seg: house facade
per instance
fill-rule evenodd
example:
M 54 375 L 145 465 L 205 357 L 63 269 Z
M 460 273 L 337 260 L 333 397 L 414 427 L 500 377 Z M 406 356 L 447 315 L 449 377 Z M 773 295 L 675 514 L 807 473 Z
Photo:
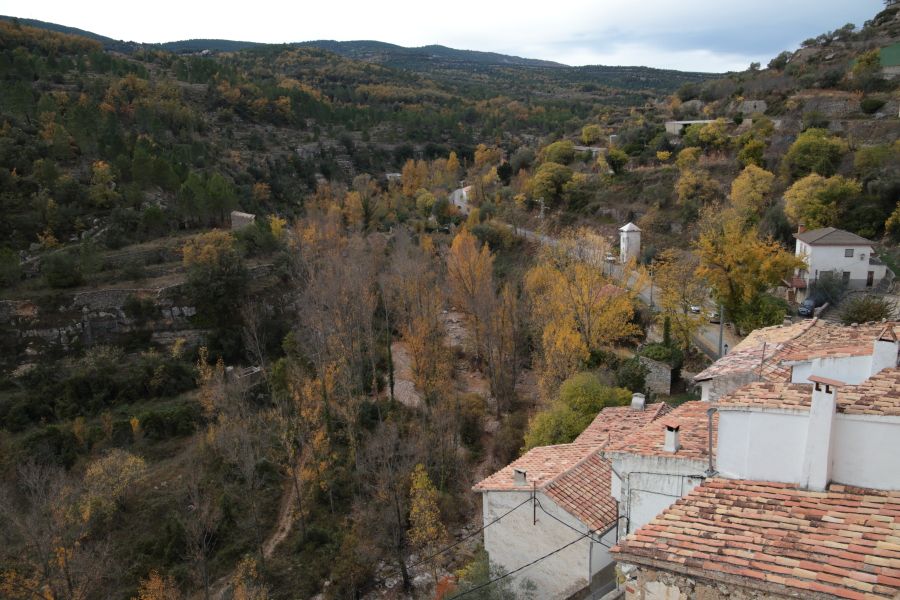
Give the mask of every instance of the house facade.
M 714 401 L 745 385 L 758 381 L 808 383 L 813 375 L 829 376 L 849 384 L 859 384 L 884 369 L 896 366 L 900 349 L 896 335 L 897 322 L 879 322 L 845 326 L 814 318 L 789 325 L 764 328 L 754 331 L 724 356 L 694 377 L 694 381 L 700 388 L 702 401 Z
M 671 409 L 663 403 L 644 406 L 643 395 L 635 394 L 631 406 L 605 408 L 573 443 L 534 448 L 512 463 L 478 483 L 473 489 L 481 494 L 484 530 L 484 545 L 492 564 L 509 573 L 569 543 L 564 549 L 514 575 L 519 585 L 527 581 L 534 585 L 535 598 L 563 600 L 579 593 L 598 595 L 615 587 L 614 563 L 608 552 L 618 538 L 618 511 L 610 490 L 611 477 L 610 464 L 599 454 L 604 447 L 666 414 Z
M 622 541 L 610 552 L 619 563 L 626 600 L 677 598 L 823 598 L 900 598 L 900 471 L 900 369 L 891 366 L 855 386 L 813 374 L 809 383 L 759 382 L 742 387 L 710 406 L 719 414 L 714 470 L 705 481 Z
M 635 531 L 677 500 L 702 483 L 708 471 L 710 462 L 710 449 L 714 452 L 716 435 L 715 425 L 717 416 L 709 413 L 710 404 L 693 400 L 683 404 L 660 419 L 653 421 L 616 443 L 612 443 L 602 452 L 611 464 L 611 493 L 618 506 L 620 523 L 619 537 Z M 714 426 L 710 433 L 710 422 Z
M 796 240 L 795 255 L 806 262 L 806 267 L 796 272 L 794 286 L 798 288 L 797 293 L 798 300 L 805 298 L 811 285 L 829 272 L 841 278 L 849 289 L 871 289 L 886 276 L 887 268 L 875 255 L 872 242 L 855 234 L 831 227 L 812 230 L 801 230 L 793 236 Z

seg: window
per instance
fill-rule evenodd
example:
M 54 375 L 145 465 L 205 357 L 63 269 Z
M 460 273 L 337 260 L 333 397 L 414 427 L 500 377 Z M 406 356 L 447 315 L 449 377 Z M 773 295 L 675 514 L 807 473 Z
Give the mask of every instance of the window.
M 847 257 L 853 257 L 854 255 L 854 250 L 852 249 L 845 249 L 845 253 L 844 256 Z

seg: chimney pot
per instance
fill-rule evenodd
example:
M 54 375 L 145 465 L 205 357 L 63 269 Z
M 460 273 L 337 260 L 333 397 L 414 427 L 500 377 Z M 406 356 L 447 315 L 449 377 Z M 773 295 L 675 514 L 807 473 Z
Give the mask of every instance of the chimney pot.
M 514 482 L 516 486 L 523 486 L 527 485 L 527 474 L 524 469 L 514 468 Z
M 664 451 L 674 453 L 680 449 L 679 435 L 680 425 L 668 424 L 666 426 L 665 436 Z
M 804 233 L 807 229 L 805 225 L 806 224 L 800 223 L 798 225 L 798 233 L 800 234 Z
M 844 382 L 815 375 L 808 378 L 813 384 L 811 403 L 808 420 L 807 438 L 803 466 L 803 476 L 802 485 L 809 489 L 820 491 L 825 489 L 830 481 L 831 469 L 831 452 L 833 423 L 836 410 L 837 390 Z
M 638 393 L 634 393 L 632 396 L 631 405 L 631 409 L 636 411 L 640 411 L 644 410 L 646 401 L 644 394 Z

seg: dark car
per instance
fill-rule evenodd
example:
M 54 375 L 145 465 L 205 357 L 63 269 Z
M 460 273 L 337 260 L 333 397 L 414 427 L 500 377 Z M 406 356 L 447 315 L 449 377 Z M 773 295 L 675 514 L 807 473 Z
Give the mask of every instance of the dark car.
M 798 308 L 798 315 L 801 316 L 809 317 L 813 316 L 816 308 L 822 304 L 818 302 L 812 298 L 808 298 L 802 302 Z

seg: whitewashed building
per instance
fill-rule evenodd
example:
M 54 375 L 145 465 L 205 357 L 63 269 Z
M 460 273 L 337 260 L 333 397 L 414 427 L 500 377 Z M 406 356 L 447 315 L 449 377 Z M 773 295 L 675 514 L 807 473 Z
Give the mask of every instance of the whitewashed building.
M 702 482 L 709 471 L 711 460 L 710 451 L 715 452 L 717 416 L 708 402 L 692 401 L 683 404 L 661 418 L 653 421 L 617 442 L 610 444 L 602 453 L 611 463 L 611 492 L 618 505 L 621 524 L 619 537 L 636 530 Z
M 812 318 L 790 325 L 764 328 L 754 331 L 738 344 L 726 355 L 695 376 L 694 381 L 701 389 L 701 400 L 713 401 L 747 384 L 758 381 L 808 383 L 813 375 L 832 377 L 848 384 L 859 384 L 884 369 L 897 366 L 899 346 L 896 333 L 897 322 L 879 322 L 846 326 Z
M 804 297 L 810 285 L 822 277 L 826 273 L 832 273 L 843 280 L 849 289 L 863 289 L 872 288 L 885 277 L 888 268 L 875 255 L 872 242 L 853 233 L 831 227 L 808 230 L 802 228 L 794 235 L 796 239 L 795 254 L 804 260 L 806 267 L 796 272 L 793 287 L 797 288 L 798 298 Z
M 620 261 L 624 264 L 633 260 L 637 261 L 640 257 L 641 247 L 641 229 L 631 222 L 630 222 L 619 229 L 620 235 Z
M 619 543 L 611 552 L 619 564 L 626 600 L 701 598 L 706 600 L 815 598 L 820 599 L 895 599 L 900 597 L 900 470 L 900 368 L 887 368 L 856 386 L 813 375 L 810 383 L 758 382 L 743 387 L 710 405 L 719 414 L 714 474 Z
M 535 598 L 564 600 L 575 594 L 589 592 L 593 597 L 614 587 L 614 565 L 608 551 L 617 540 L 618 516 L 616 503 L 610 492 L 611 473 L 609 462 L 599 454 L 604 447 L 666 414 L 671 409 L 663 403 L 644 406 L 644 396 L 635 393 L 631 406 L 605 408 L 573 443 L 534 448 L 512 463 L 478 483 L 473 489 L 482 495 L 484 534 L 484 545 L 492 564 L 507 572 L 515 570 L 577 539 L 581 534 L 585 537 L 561 551 L 514 575 L 519 584 L 526 580 L 535 585 Z

